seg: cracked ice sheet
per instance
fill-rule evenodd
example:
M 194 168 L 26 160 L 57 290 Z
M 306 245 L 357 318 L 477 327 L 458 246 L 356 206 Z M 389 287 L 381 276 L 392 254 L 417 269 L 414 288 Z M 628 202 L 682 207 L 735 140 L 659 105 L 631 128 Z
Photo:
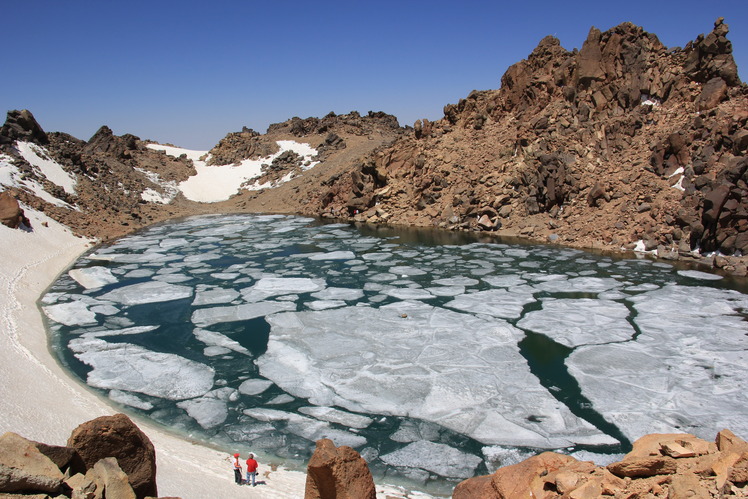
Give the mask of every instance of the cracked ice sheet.
M 352 447 L 361 447 L 367 443 L 366 438 L 346 431 L 331 428 L 328 423 L 297 414 L 273 409 L 257 408 L 243 410 L 244 414 L 260 421 L 282 421 L 286 422 L 286 430 L 294 434 L 313 442 L 323 438 L 327 438 L 332 439 L 336 446 L 346 445 Z
M 430 471 L 441 476 L 466 479 L 474 476 L 475 470 L 482 461 L 480 457 L 465 453 L 447 445 L 426 441 L 419 441 L 410 444 L 389 454 L 382 455 L 381 459 L 392 466 L 418 468 Z
M 198 309 L 193 312 L 191 319 L 192 323 L 200 327 L 207 327 L 219 323 L 243 321 L 276 313 L 281 311 L 296 310 L 296 304 L 292 302 L 284 302 L 274 301 L 272 302 L 261 302 L 244 304 L 232 306 L 205 308 Z
M 748 434 L 748 380 L 745 375 L 748 364 L 748 343 L 745 321 L 736 311 L 748 308 L 748 296 L 735 291 L 670 285 L 658 290 L 631 297 L 639 314 L 635 319 L 642 332 L 636 342 L 582 347 L 573 352 L 566 361 L 570 372 L 578 381 L 583 393 L 607 420 L 617 425 L 631 441 L 647 433 L 687 432 L 711 440 L 718 431 L 728 427 L 738 434 Z
M 141 283 L 124 286 L 104 294 L 100 298 L 104 300 L 112 301 L 128 305 L 135 305 L 170 301 L 188 298 L 192 297 L 193 291 L 192 287 L 178 285 L 157 281 L 150 281 Z
M 445 304 L 446 307 L 453 308 L 462 311 L 477 314 L 485 314 L 493 317 L 502 318 L 519 318 L 525 305 L 535 300 L 532 294 L 532 290 L 526 286 L 520 286 L 511 290 L 497 289 L 482 291 L 456 296 L 455 299 Z
M 629 340 L 636 332 L 626 320 L 630 312 L 625 305 L 613 301 L 585 299 L 561 299 L 547 298 L 542 300 L 542 310 L 527 313 L 524 318 L 517 323 L 518 327 L 536 332 L 547 336 L 557 342 L 571 348 L 587 344 L 598 344 Z
M 72 269 L 68 272 L 69 276 L 76 281 L 82 286 L 87 289 L 94 289 L 102 287 L 108 284 L 116 283 L 119 280 L 114 276 L 109 268 L 98 266 L 94 267 L 91 267 Z
M 257 361 L 261 374 L 291 394 L 321 406 L 338 406 L 354 412 L 412 417 L 436 423 L 484 443 L 553 448 L 579 443 L 598 444 L 617 442 L 573 414 L 545 390 L 531 373 L 516 343 L 522 333 L 504 321 L 484 319 L 415 302 L 400 302 L 379 308 L 354 307 L 316 312 L 280 313 L 267 318 L 271 328 L 268 350 Z M 539 422 L 530 421 L 531 416 L 542 416 Z
M 140 393 L 171 400 L 179 400 L 201 396 L 213 388 L 214 370 L 209 366 L 172 354 L 151 351 L 136 345 L 124 343 L 110 343 L 95 337 L 82 337 L 71 340 L 68 345 L 78 360 L 94 368 L 87 374 L 87 384 L 101 389 L 113 389 Z

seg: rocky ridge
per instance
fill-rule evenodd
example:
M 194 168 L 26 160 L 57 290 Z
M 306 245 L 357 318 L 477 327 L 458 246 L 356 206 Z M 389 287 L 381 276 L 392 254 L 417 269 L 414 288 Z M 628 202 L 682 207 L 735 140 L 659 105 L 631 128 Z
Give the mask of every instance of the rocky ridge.
M 713 253 L 737 257 L 748 254 L 748 159 L 748 87 L 739 81 L 725 22 L 719 18 L 712 31 L 681 48 L 667 49 L 655 36 L 628 22 L 604 32 L 592 28 L 581 50 L 566 51 L 553 36 L 545 37 L 527 58 L 507 69 L 498 90 L 474 91 L 466 98 L 444 107 L 444 117 L 438 121 L 418 120 L 409 135 L 359 162 L 351 172 L 318 189 L 303 212 L 366 222 L 432 226 L 455 230 L 478 230 L 573 246 L 617 251 L 636 248 L 654 252 L 661 258 L 690 258 Z M 711 259 L 707 262 L 745 276 L 745 259 Z

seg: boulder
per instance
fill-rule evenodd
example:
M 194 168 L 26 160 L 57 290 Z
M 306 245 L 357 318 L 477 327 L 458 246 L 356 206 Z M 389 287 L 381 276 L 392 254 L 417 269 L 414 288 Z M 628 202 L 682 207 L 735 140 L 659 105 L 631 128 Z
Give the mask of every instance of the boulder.
M 544 497 L 543 490 L 545 481 L 541 478 L 577 460 L 572 457 L 551 452 L 545 452 L 514 465 L 501 468 L 492 475 L 492 487 L 497 495 L 488 497 L 506 498 L 525 497 Z
M 8 493 L 17 492 L 40 492 L 52 494 L 60 493 L 64 477 L 59 468 L 46 456 L 37 449 L 34 443 L 14 433 L 8 432 L 0 437 L 0 492 Z
M 346 446 L 335 447 L 334 443 L 328 439 L 321 439 L 316 442 L 316 449 L 308 464 L 308 471 L 305 490 L 305 499 L 325 499 L 329 498 L 344 499 L 375 499 L 376 495 L 373 478 L 365 460 L 353 448 Z
M 17 200 L 7 191 L 0 192 L 0 223 L 11 228 L 19 228 L 22 224 L 30 227 L 30 221 L 25 217 L 24 212 L 21 208 Z
M 96 484 L 96 497 L 102 497 L 108 499 L 136 499 L 136 495 L 128 480 L 128 476 L 120 467 L 116 458 L 112 457 L 108 457 L 100 460 L 87 472 L 85 478 Z
M 74 475 L 77 473 L 85 473 L 86 470 L 85 465 L 76 451 L 70 447 L 49 445 L 44 443 L 34 442 L 34 444 L 39 451 L 46 456 L 62 471 L 68 475 Z
M 721 77 L 717 77 L 710 80 L 702 86 L 702 90 L 696 101 L 697 108 L 699 111 L 703 111 L 711 109 L 715 107 L 727 97 L 728 85 Z
M 633 478 L 644 477 L 649 477 L 657 475 L 668 475 L 673 474 L 677 471 L 677 467 L 675 459 L 668 457 L 633 457 L 608 465 L 607 469 L 616 476 Z
M 155 449 L 149 438 L 124 414 L 117 414 L 113 416 L 103 416 L 82 424 L 75 429 L 68 440 L 67 446 L 76 450 L 85 464 L 87 470 L 92 469 L 97 462 L 104 458 L 111 457 L 116 458 L 122 470 L 126 473 L 138 499 L 148 496 L 157 496 Z

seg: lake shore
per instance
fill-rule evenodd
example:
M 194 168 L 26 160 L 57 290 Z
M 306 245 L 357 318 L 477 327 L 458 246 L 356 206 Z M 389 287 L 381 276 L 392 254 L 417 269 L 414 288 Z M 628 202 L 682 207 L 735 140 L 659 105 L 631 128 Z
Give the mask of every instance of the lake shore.
M 25 232 L 0 226 L 0 313 L 0 394 L 4 405 L 0 413 L 0 433 L 13 432 L 29 439 L 55 445 L 64 445 L 73 429 L 83 422 L 118 411 L 90 391 L 61 368 L 49 350 L 46 329 L 36 302 L 57 276 L 93 245 L 94 241 L 77 237 L 64 227 L 43 214 L 26 209 L 26 214 L 31 221 L 34 232 Z M 132 418 L 154 443 L 157 457 L 157 478 L 160 496 L 178 496 L 184 499 L 199 499 L 207 497 L 233 497 L 240 493 L 242 497 L 298 498 L 304 496 L 306 473 L 281 469 L 274 471 L 265 463 L 260 463 L 259 476 L 265 483 L 259 487 L 237 489 L 227 454 L 177 437 L 140 418 Z M 248 449 L 236 449 L 245 459 Z

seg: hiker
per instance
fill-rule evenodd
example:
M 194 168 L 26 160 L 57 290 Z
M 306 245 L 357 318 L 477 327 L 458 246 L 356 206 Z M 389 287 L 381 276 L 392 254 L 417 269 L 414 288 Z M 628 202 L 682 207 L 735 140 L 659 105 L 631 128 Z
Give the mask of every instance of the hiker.
M 233 465 L 235 481 L 237 485 L 242 485 L 242 469 L 239 460 L 240 454 L 235 452 L 234 457 L 235 459 Z
M 251 452 L 246 462 L 247 467 L 246 472 L 246 483 L 249 484 L 251 479 L 252 486 L 256 486 L 256 476 L 258 465 L 257 461 L 254 458 L 254 456 Z

